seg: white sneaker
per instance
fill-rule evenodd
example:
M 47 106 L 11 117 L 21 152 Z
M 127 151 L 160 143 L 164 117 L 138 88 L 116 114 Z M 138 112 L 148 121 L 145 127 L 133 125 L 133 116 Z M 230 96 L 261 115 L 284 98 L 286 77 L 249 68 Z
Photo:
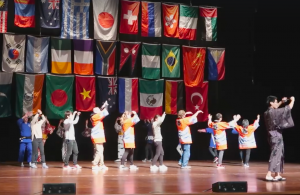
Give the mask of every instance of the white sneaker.
M 99 166 L 97 165 L 93 165 L 92 168 L 92 170 L 99 170 Z
M 155 165 L 151 165 L 153 166 L 150 166 L 150 171 L 158 171 L 159 168 Z
M 121 159 L 116 159 L 115 162 L 121 162 Z
M 103 170 L 108 170 L 108 167 L 104 165 L 98 167 L 100 168 L 98 169 Z
M 68 165 L 64 165 L 63 168 L 65 170 L 71 170 L 72 168 L 72 167 Z
M 24 163 L 22 161 L 20 165 L 22 167 L 24 167 Z
M 31 167 L 31 162 L 29 162 L 29 167 Z
M 73 169 L 82 169 L 82 167 L 80 165 L 76 164 L 77 165 L 73 165 Z
M 186 167 L 181 167 L 181 169 L 191 169 L 191 166 L 184 166 Z
M 245 165 L 243 166 L 248 168 L 249 166 L 249 164 L 243 164 Z
M 134 165 L 130 165 L 130 170 L 138 170 L 138 167 Z
M 164 166 L 166 165 L 161 165 L 160 167 L 159 165 L 159 170 L 162 171 L 167 171 L 168 167 Z
M 45 164 L 47 163 L 43 163 L 42 166 L 42 168 L 48 169 L 49 167 Z
M 151 159 L 149 160 L 148 161 L 148 162 L 152 162 L 152 159 Z
M 37 167 L 35 163 L 31 163 L 31 166 L 29 167 L 34 168 L 36 169 Z
M 143 159 L 145 160 L 142 160 L 142 162 L 147 162 L 147 159 Z
M 120 165 L 119 168 L 121 170 L 128 170 L 128 167 L 124 166 L 125 165 Z

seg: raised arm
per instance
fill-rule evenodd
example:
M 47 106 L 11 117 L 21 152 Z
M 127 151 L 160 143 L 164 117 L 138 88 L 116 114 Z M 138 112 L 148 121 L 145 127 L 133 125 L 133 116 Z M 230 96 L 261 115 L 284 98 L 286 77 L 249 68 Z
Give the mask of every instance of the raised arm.
M 38 120 L 39 114 L 36 114 L 33 118 L 31 122 L 31 125 L 34 125 Z
M 74 121 L 73 120 L 73 124 L 77 124 L 79 120 L 79 116 L 81 113 L 82 112 L 77 112 L 77 114 Z
M 259 124 L 260 119 L 260 115 L 257 115 L 257 119 L 255 121 L 253 125 L 256 130 L 260 125 Z
M 212 115 L 210 113 L 208 116 L 208 127 L 212 127 Z
M 289 104 L 290 109 L 292 109 L 294 105 L 295 99 L 293 96 L 289 98 L 291 99 L 289 100 L 291 100 Z

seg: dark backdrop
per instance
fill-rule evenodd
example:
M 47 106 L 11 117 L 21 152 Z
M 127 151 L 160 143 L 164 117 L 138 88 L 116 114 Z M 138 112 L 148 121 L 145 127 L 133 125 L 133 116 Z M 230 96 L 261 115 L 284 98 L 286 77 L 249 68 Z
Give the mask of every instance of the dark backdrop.
M 172 2 L 185 3 L 196 5 L 203 5 L 218 6 L 218 42 L 212 42 L 201 41 L 198 33 L 197 41 L 190 41 L 167 38 L 145 38 L 138 36 L 120 34 L 117 40 L 130 41 L 153 42 L 208 47 L 226 47 L 226 76 L 224 81 L 209 82 L 209 113 L 222 112 L 224 120 L 231 120 L 233 114 L 240 113 L 243 118 L 247 118 L 251 121 L 255 119 L 257 114 L 262 114 L 266 109 L 265 101 L 267 96 L 272 94 L 279 97 L 295 95 L 296 103 L 293 112 L 295 127 L 284 131 L 285 151 L 286 160 L 290 162 L 300 162 L 300 157 L 296 153 L 297 142 L 300 135 L 297 129 L 299 115 L 298 96 L 299 92 L 297 64 L 299 52 L 298 44 L 299 42 L 298 29 L 295 25 L 299 20 L 298 10 L 295 1 L 289 0 L 283 2 L 275 1 L 269 3 L 265 0 L 261 1 L 253 0 L 191 0 L 190 2 L 181 0 L 176 0 Z M 17 161 L 19 130 L 14 117 L 0 119 L 0 161 Z M 179 155 L 175 149 L 178 143 L 177 132 L 175 124 L 175 116 L 167 116 L 162 126 L 163 142 L 166 160 L 178 160 Z M 206 123 L 199 123 L 192 126 L 193 143 L 191 149 L 191 160 L 211 160 L 208 150 L 210 135 L 197 133 L 196 129 L 206 127 Z M 113 125 L 118 113 L 113 113 L 104 120 L 107 141 L 104 152 L 106 160 L 113 160 L 117 158 L 117 135 L 113 129 Z M 85 138 L 80 134 L 84 127 L 84 122 L 88 117 L 90 113 L 82 113 L 79 124 L 75 126 L 79 152 L 79 160 L 92 160 L 93 150 L 90 138 Z M 9 1 L 8 31 L 17 34 L 29 34 L 37 36 L 60 36 L 60 29 L 53 30 L 36 28 L 28 29 L 22 29 L 14 26 L 14 4 Z M 267 135 L 262 116 L 261 125 L 255 133 L 258 148 L 252 150 L 251 159 L 266 161 L 269 156 L 269 147 L 267 141 Z M 61 161 L 61 139 L 55 134 L 49 136 L 45 146 L 46 161 L 54 160 Z M 144 159 L 144 150 L 146 131 L 139 122 L 136 126 L 136 145 L 135 160 Z M 239 160 L 237 136 L 227 132 L 228 149 L 225 153 L 224 160 Z M 90 15 L 89 37 L 93 37 L 93 19 L 91 10 Z M 140 64 L 140 57 L 137 61 L 136 76 L 141 76 Z M 39 12 L 36 8 L 36 25 L 39 26 Z M 12 110 L 14 110 L 15 91 L 13 86 Z M 58 120 L 50 120 L 50 124 L 57 125 Z M 45 107 L 45 98 L 41 104 Z M 2 33 L 0 39 L 2 46 Z

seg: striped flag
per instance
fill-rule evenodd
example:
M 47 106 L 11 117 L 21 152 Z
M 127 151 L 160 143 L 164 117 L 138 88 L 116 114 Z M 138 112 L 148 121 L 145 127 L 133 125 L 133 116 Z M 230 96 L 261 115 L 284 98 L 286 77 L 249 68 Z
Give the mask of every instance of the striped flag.
M 8 0 L 0 0 L 0 33 L 6 33 L 7 31 L 7 22 L 8 6 Z
M 179 11 L 179 7 L 178 5 L 162 4 L 163 16 L 164 32 L 164 36 L 169 37 L 177 38 L 179 37 L 178 30 L 178 25 Z
M 201 21 L 200 19 L 201 28 L 199 28 L 205 30 L 201 33 L 202 35 L 202 40 L 211 41 L 217 41 L 217 8 L 208 8 L 200 7 L 200 11 Z
M 198 7 L 187 6 L 185 5 L 180 5 L 180 12 L 179 31 L 179 38 L 182 39 L 194 40 L 196 39 L 197 31 L 198 11 Z
M 26 63 L 26 72 L 33 73 L 47 73 L 48 71 L 48 51 L 49 41 L 49 37 L 35 37 L 28 35 L 27 38 L 27 44 Z
M 46 28 L 60 28 L 60 0 L 41 0 L 40 4 L 39 2 L 40 19 L 40 23 L 41 27 Z
M 96 74 L 105 75 L 114 75 L 115 70 L 115 66 L 116 48 L 116 42 L 114 41 L 96 41 L 96 63 L 95 72 Z
M 153 81 L 149 80 L 139 79 L 139 83 L 140 101 L 140 119 L 144 120 L 145 119 L 153 119 L 155 115 L 160 115 L 162 114 L 163 94 L 164 80 L 157 80 Z
M 209 72 L 208 76 L 208 80 L 223 80 L 225 76 L 225 48 L 207 48 L 208 62 L 208 72 Z
M 16 75 L 16 91 L 17 95 L 16 96 L 16 115 L 17 117 L 21 117 L 26 113 L 30 111 L 31 111 L 35 114 L 39 108 L 41 111 L 41 104 L 43 87 L 44 79 L 44 74 L 23 74 L 19 73 L 17 74 Z
M 124 113 L 126 111 L 134 111 L 138 112 L 139 109 L 138 104 L 138 78 L 119 78 L 119 111 L 120 113 Z
M 63 39 L 55 38 L 51 38 L 51 55 L 52 59 L 51 66 L 51 71 L 52 73 L 61 74 L 70 74 L 72 73 L 71 62 L 71 40 L 69 39 Z
M 178 81 L 170 80 L 166 80 L 165 83 L 165 110 L 166 114 L 178 115 L 177 114 L 177 112 L 184 109 L 183 99 L 184 89 L 184 84 L 182 80 Z
M 75 74 L 88 75 L 93 75 L 93 40 L 73 40 L 74 46 L 74 72 Z
M 89 37 L 89 32 L 88 28 L 89 22 L 89 14 L 90 0 L 64 0 L 63 3 L 62 20 L 61 38 L 76 39 L 88 39 Z
M 15 15 L 14 24 L 19 27 L 26 28 L 31 27 L 35 27 L 35 0 L 14 0 L 15 6 Z
M 143 43 L 142 48 L 142 77 L 148 79 L 159 79 L 160 77 L 160 61 L 161 45 L 159 44 L 149 44 Z
M 141 26 L 142 30 L 141 35 L 144 37 L 161 37 L 161 3 L 159 2 L 142 2 L 142 19 Z
M 2 60 L 2 71 L 9 72 L 24 72 L 24 56 L 25 46 L 26 36 L 24 35 L 14 35 L 4 34 L 3 37 L 3 41 Z
M 11 116 L 11 90 L 13 73 L 0 72 L 0 118 L 5 117 Z

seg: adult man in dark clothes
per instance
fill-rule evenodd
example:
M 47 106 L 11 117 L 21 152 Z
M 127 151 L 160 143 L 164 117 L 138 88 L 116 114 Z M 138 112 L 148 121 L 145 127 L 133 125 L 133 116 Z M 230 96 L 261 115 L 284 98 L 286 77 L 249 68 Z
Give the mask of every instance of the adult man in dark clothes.
M 287 180 L 281 176 L 280 177 L 280 173 L 283 173 L 284 157 L 284 146 L 282 134 L 282 130 L 293 126 L 293 121 L 291 117 L 291 110 L 293 107 L 295 99 L 294 97 L 290 97 L 290 103 L 284 107 L 280 108 L 279 109 L 280 105 L 286 102 L 288 98 L 282 98 L 282 101 L 278 102 L 277 97 L 273 96 L 268 96 L 267 99 L 268 110 L 264 114 L 265 122 L 268 133 L 269 142 L 271 149 L 271 154 L 270 156 L 268 172 L 266 176 L 266 181 L 282 181 Z M 271 173 L 275 173 L 275 178 L 272 177 Z

